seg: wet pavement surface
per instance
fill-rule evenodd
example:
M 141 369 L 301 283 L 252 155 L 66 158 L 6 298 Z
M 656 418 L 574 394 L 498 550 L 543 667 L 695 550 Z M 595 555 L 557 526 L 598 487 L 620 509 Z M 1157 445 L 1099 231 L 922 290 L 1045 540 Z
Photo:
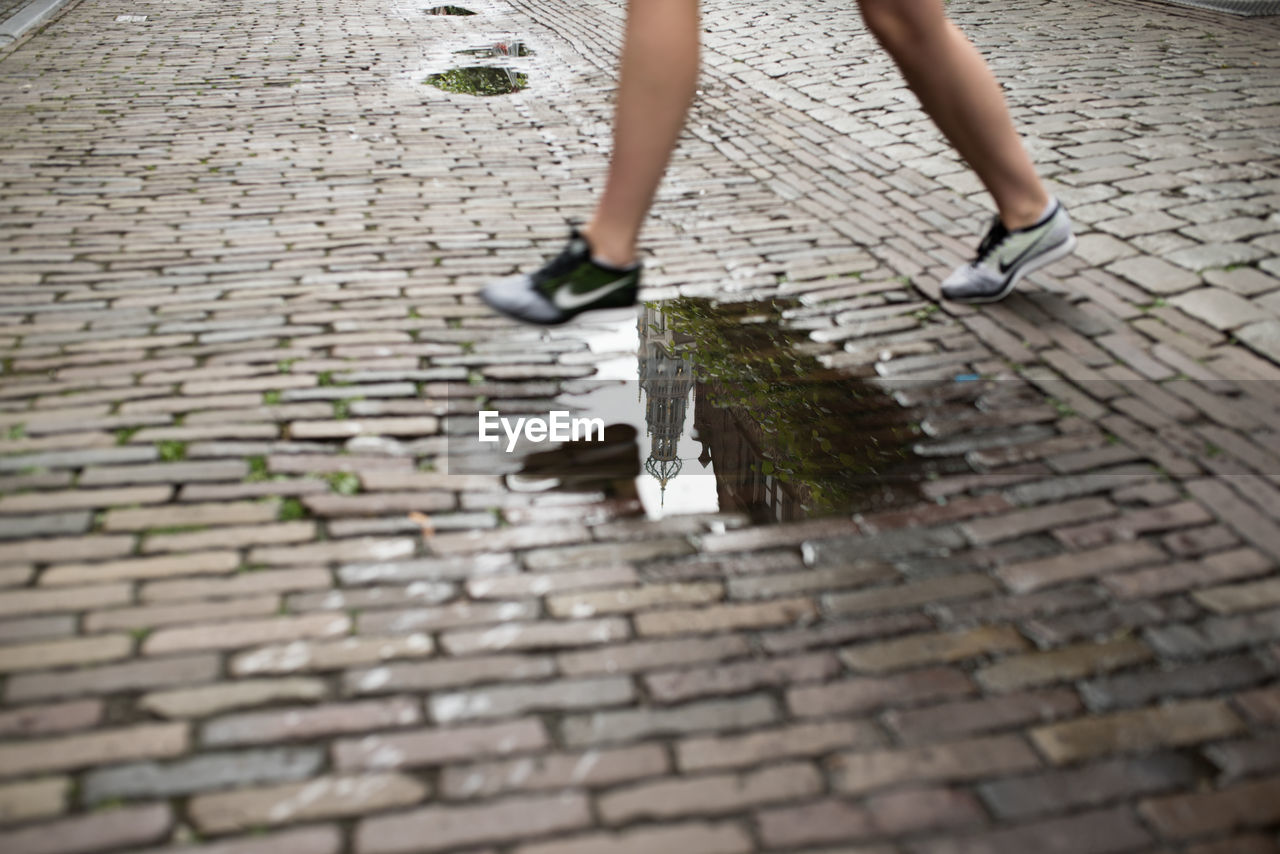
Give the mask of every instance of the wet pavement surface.
M 218 4 L 82 1 L 0 61 L 0 851 L 295 852 L 936 854 L 1255 853 L 1280 851 L 1280 432 L 1280 19 L 1241 19 L 1147 2 L 952 2 L 947 8 L 991 59 L 1037 162 L 1079 225 L 1080 250 L 1000 304 L 973 310 L 938 302 L 937 281 L 970 253 L 990 214 L 974 181 L 933 130 L 847 4 L 705 2 L 703 90 L 647 232 L 646 305 L 542 332 L 494 318 L 474 295 L 481 282 L 539 262 L 589 208 L 605 166 L 620 3 L 478 2 L 462 17 L 392 0 Z M 607 442 L 480 449 L 478 412 L 545 416 L 551 408 L 602 419 Z M 492 98 L 441 91 L 423 81 L 461 65 L 459 51 L 521 43 L 491 63 L 528 75 L 528 89 Z

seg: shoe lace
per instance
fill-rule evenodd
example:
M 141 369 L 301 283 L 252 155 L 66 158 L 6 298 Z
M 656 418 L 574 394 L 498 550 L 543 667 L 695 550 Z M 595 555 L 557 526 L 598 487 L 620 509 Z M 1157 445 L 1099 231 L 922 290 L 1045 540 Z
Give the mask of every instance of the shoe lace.
M 980 263 L 1009 236 L 1009 232 L 1000 219 L 996 217 L 987 233 L 980 243 L 974 260 L 975 264 Z
M 585 241 L 580 242 L 580 238 L 574 237 L 563 250 L 540 270 L 533 274 L 534 284 L 541 285 L 549 281 L 555 281 L 572 271 L 582 263 L 584 256 L 589 250 L 585 249 Z

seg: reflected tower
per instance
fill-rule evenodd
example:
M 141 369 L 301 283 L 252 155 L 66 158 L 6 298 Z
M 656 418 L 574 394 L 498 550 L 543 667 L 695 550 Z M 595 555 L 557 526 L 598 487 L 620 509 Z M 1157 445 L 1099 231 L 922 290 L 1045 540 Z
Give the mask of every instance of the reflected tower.
M 651 441 L 651 452 L 645 463 L 645 470 L 658 481 L 664 495 L 668 483 L 679 474 L 682 466 L 678 451 L 687 413 L 690 393 L 694 384 L 693 364 L 687 355 L 692 338 L 669 327 L 663 312 L 646 304 L 638 320 L 638 341 L 639 388 L 644 398 L 647 431 Z

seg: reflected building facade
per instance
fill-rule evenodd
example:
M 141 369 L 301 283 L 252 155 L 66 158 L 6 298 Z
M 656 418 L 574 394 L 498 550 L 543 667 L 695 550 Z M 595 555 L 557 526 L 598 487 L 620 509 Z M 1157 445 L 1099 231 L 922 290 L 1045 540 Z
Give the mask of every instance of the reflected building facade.
M 755 522 L 786 521 L 807 517 L 808 490 L 762 473 L 761 466 L 766 457 L 764 435 L 753 413 L 741 406 L 718 406 L 715 402 L 721 390 L 716 382 L 698 378 L 693 336 L 673 329 L 662 311 L 646 304 L 638 319 L 638 349 L 639 383 L 652 450 L 643 468 L 658 481 L 664 495 L 668 484 L 682 472 L 684 462 L 679 455 L 679 444 L 685 432 L 690 395 L 693 399 L 693 437 L 702 445 L 698 461 L 704 471 L 685 475 L 703 475 L 708 468 L 714 473 L 720 512 L 747 514 Z

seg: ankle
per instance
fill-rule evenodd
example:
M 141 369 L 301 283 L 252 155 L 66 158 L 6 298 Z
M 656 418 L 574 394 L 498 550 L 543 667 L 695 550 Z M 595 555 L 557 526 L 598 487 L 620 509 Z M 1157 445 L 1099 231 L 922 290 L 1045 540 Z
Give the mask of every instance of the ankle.
M 1039 223 L 1053 211 L 1056 201 L 1053 197 L 1043 194 L 1038 198 L 1034 198 L 1000 211 L 1000 220 L 1009 231 L 1014 231 L 1030 227 Z
M 591 250 L 592 261 L 612 267 L 625 268 L 634 265 L 636 261 L 636 253 L 634 243 L 622 240 L 610 240 L 606 234 L 596 232 L 590 225 L 580 230 L 580 234 L 587 242 Z

